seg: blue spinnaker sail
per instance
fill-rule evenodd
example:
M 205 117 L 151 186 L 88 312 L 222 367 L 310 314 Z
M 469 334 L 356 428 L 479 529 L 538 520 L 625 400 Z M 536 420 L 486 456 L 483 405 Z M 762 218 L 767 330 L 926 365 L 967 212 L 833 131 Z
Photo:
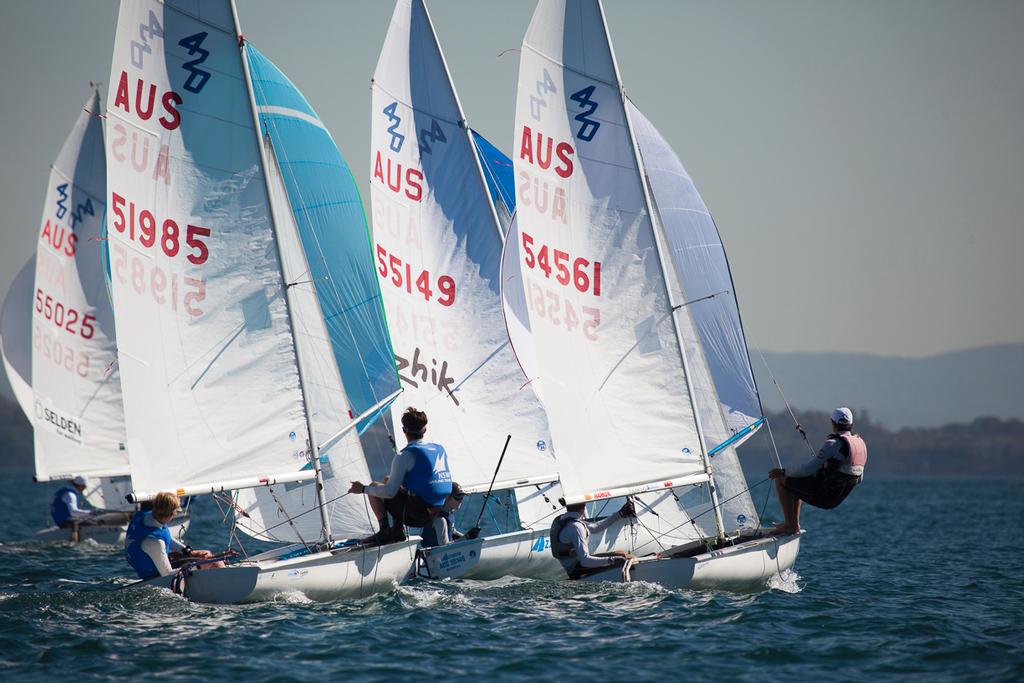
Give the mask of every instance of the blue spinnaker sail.
M 474 144 L 492 200 L 498 209 L 502 224 L 502 231 L 507 232 L 508 222 L 515 209 L 516 202 L 514 182 L 514 169 L 511 159 L 502 152 L 485 138 L 474 130 L 472 133 Z
M 326 127 L 293 83 L 252 45 L 247 45 L 252 83 L 261 126 L 274 145 L 289 200 L 315 286 L 338 367 L 354 416 L 367 410 L 400 388 L 381 300 L 363 207 L 355 180 Z

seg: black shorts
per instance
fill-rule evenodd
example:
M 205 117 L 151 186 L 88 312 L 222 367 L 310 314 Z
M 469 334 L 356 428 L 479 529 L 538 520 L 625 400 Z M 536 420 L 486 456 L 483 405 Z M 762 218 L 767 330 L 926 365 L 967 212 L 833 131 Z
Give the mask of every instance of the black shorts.
M 419 497 L 402 487 L 392 499 L 381 499 L 387 511 L 393 519 L 395 525 L 402 525 L 422 528 L 430 525 L 436 513 L 432 511 L 429 505 Z
M 805 477 L 787 477 L 784 484 L 785 488 L 798 498 L 808 504 L 823 509 L 831 509 L 837 507 L 849 494 L 860 481 L 859 477 L 836 472 L 834 473 L 820 472 L 814 475 Z

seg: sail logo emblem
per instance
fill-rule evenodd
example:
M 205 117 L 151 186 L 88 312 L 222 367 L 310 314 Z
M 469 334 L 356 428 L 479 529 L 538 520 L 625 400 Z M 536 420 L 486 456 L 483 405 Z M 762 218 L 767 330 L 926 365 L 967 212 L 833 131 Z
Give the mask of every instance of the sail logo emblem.
M 545 536 L 540 536 L 532 546 L 531 550 L 535 552 L 542 552 L 547 549 L 550 549 L 551 545 L 550 537 Z
M 693 453 L 689 447 L 684 447 L 682 450 L 683 453 L 688 455 Z
M 291 431 L 288 436 L 289 440 L 293 442 L 297 439 L 297 435 L 295 431 Z
M 387 117 L 391 125 L 387 128 L 387 132 L 391 135 L 390 149 L 396 153 L 400 153 L 406 137 L 397 131 L 402 119 L 396 114 L 397 102 L 393 102 L 386 107 L 382 111 Z
M 38 398 L 35 402 L 35 413 L 37 426 L 45 423 L 50 425 L 53 432 L 75 443 L 81 444 L 83 440 L 82 422 L 79 418 L 62 415 L 56 411 L 44 405 Z
M 437 359 L 431 359 L 433 367 L 428 368 L 425 362 L 421 362 L 421 349 L 416 347 L 411 361 L 395 353 L 398 374 L 400 379 L 415 388 L 419 388 L 419 384 L 415 378 L 426 384 L 435 386 L 441 393 L 446 393 L 456 406 L 461 405 L 454 393 L 459 387 L 452 388 L 455 379 L 448 374 L 448 361 L 442 361 L 439 373 L 437 366 Z M 408 369 L 410 377 L 402 374 Z M 426 361 L 426 353 L 422 358 Z
M 745 526 L 747 519 L 745 515 L 743 514 L 738 514 L 736 518 L 737 523 L 741 528 Z
M 537 450 L 542 452 L 546 450 L 547 446 L 546 442 L 543 440 L 538 440 L 536 444 L 536 446 Z

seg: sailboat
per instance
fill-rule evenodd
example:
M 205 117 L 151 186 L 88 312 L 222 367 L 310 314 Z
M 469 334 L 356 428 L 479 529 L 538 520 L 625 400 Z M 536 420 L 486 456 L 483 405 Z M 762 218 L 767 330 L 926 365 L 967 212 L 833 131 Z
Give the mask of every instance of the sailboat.
M 215 569 L 183 570 L 184 595 L 198 602 L 253 602 L 296 591 L 316 600 L 361 596 L 395 587 L 411 569 L 417 540 L 368 548 L 347 540 L 372 533 L 372 516 L 357 497 L 326 498 L 329 482 L 369 478 L 369 462 L 359 434 L 400 391 L 371 260 L 364 219 L 353 181 L 337 182 L 348 171 L 323 124 L 290 82 L 240 36 L 235 5 L 227 0 L 195 2 L 122 1 L 118 21 L 107 111 L 109 140 L 127 140 L 137 155 L 107 165 L 111 248 L 124 248 L 144 288 L 113 280 L 134 498 L 143 500 L 165 490 L 183 495 L 239 492 L 235 504 L 252 532 L 273 540 L 284 527 L 303 540 Z M 310 501 L 303 512 L 288 513 L 283 504 L 306 496 Z M 180 582 L 164 576 L 143 585 L 169 586 Z M 308 535 L 300 524 L 315 519 L 315 535 Z M 340 209 L 317 212 L 312 208 L 337 204 Z M 261 490 L 245 504 L 246 490 Z
M 550 521 L 561 512 L 555 453 L 543 408 L 510 349 L 502 318 L 499 278 L 504 234 L 517 203 L 512 161 L 467 123 L 424 1 L 398 0 L 372 82 L 371 190 L 376 262 L 404 393 L 391 409 L 396 418 L 408 405 L 426 409 L 431 418 L 429 438 L 445 444 L 453 477 L 469 492 L 512 490 L 520 528 L 421 550 L 421 573 L 434 578 L 492 579 L 507 576 L 556 579 L 565 576 L 561 564 L 550 554 Z M 670 532 L 681 523 L 678 503 L 665 496 L 649 496 L 640 502 L 636 523 L 619 522 L 592 539 L 595 551 L 660 547 L 654 534 Z M 503 460 L 501 446 L 505 433 L 512 437 Z
M 99 543 L 123 543 L 128 514 L 136 508 L 127 501 L 129 467 L 113 316 L 107 292 L 102 250 L 105 184 L 105 153 L 99 94 L 95 91 L 82 108 L 50 171 L 36 253 L 21 270 L 8 293 L 0 327 L 5 368 L 15 395 L 34 429 L 35 482 L 63 481 L 82 474 L 90 482 L 83 495 L 95 509 L 124 514 L 107 514 L 101 523 L 64 528 L 52 526 L 35 533 L 36 541 L 77 541 L 89 539 Z M 172 522 L 173 533 L 184 534 L 188 515 L 181 515 Z
M 390 409 L 394 423 L 409 406 L 425 410 L 429 417 L 428 438 L 444 445 L 453 479 L 469 494 L 516 489 L 519 518 L 533 526 L 421 550 L 425 572 L 433 577 L 494 578 L 508 574 L 543 577 L 559 572 L 543 542 L 553 511 L 549 502 L 558 477 L 546 417 L 530 386 L 525 386 L 502 325 L 498 278 L 504 230 L 515 203 L 511 180 L 512 162 L 468 124 L 423 0 L 397 0 L 372 81 L 370 184 L 375 260 L 403 392 Z
M 640 558 L 628 571 L 608 569 L 585 580 L 644 580 L 670 587 L 744 587 L 758 584 L 795 564 L 800 535 L 769 537 L 762 533 L 734 450 L 764 424 L 724 249 L 711 216 L 674 152 L 625 96 L 599 0 L 540 0 L 522 44 L 513 155 L 517 177 L 552 198 L 545 204 L 520 202 L 506 241 L 502 282 L 508 332 L 518 358 L 544 404 L 558 454 L 561 485 L 566 503 L 601 501 L 640 493 L 671 492 L 690 516 L 683 533 L 693 538 Z

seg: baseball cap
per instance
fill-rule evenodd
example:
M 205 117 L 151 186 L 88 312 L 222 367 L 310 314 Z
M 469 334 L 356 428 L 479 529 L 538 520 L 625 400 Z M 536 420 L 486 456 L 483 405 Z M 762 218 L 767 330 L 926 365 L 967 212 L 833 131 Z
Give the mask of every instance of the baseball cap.
M 77 475 L 71 480 L 73 484 L 80 486 L 88 486 L 88 478 L 82 475 Z
M 832 411 L 831 417 L 832 421 L 838 424 L 853 424 L 853 415 L 851 410 L 846 407 L 839 407 Z

